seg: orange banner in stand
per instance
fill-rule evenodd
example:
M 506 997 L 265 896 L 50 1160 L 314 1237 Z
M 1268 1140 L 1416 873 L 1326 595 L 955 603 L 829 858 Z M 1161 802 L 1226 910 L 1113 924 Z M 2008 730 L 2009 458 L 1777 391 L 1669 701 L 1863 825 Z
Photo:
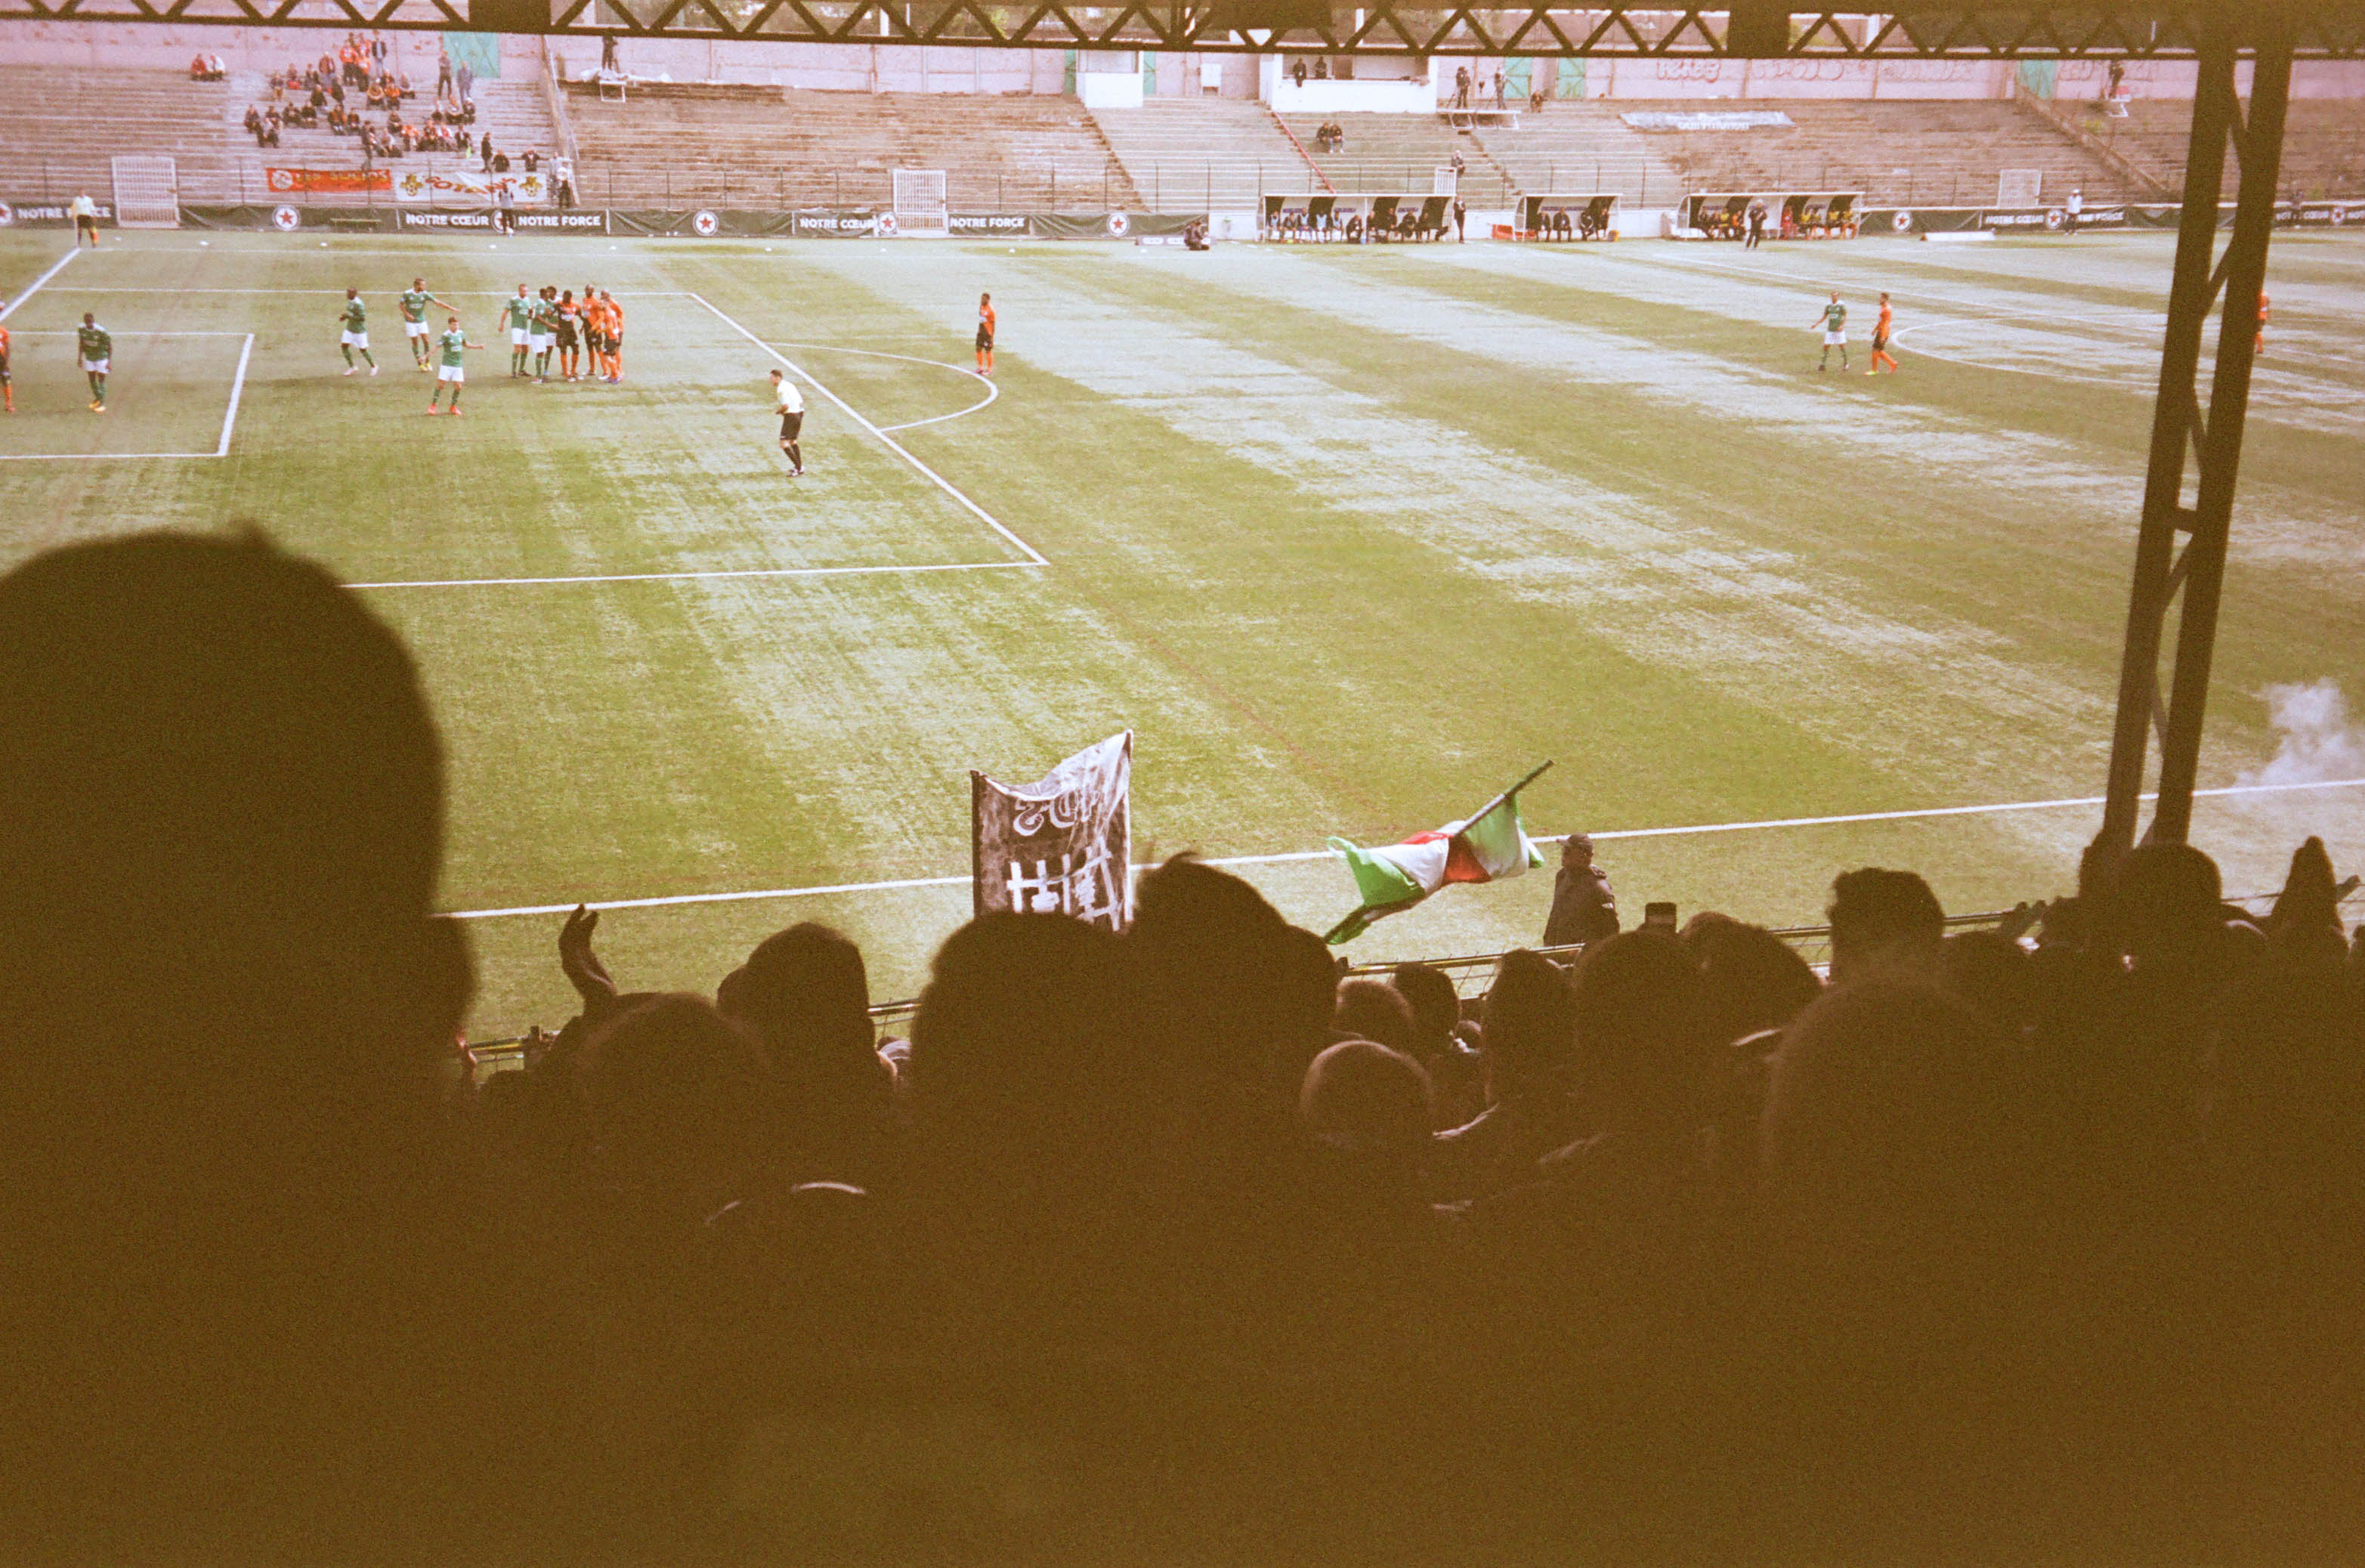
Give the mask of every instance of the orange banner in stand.
M 360 170 L 316 170 L 267 167 L 265 171 L 268 190 L 275 194 L 300 193 L 349 193 L 390 191 L 393 187 L 391 172 L 386 169 Z

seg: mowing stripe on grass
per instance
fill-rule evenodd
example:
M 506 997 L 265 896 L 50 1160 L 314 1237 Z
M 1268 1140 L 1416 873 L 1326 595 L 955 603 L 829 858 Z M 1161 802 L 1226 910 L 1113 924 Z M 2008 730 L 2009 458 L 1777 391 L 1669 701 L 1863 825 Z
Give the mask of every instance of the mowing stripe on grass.
M 788 368 L 980 520 L 1025 554 L 1029 563 L 1038 566 L 1051 564 L 1041 554 L 892 438 L 888 432 L 869 421 L 802 368 L 698 293 L 692 290 L 688 295 L 732 329 Z
M 1691 836 L 1738 832 L 1996 814 L 2096 806 L 2106 802 L 2102 796 L 2043 801 L 1596 832 L 1589 835 L 1596 841 L 1651 837 Z M 972 880 L 970 876 L 942 876 L 797 888 L 651 897 L 588 902 L 582 906 L 598 911 L 746 902 L 958 885 Z M 2237 786 L 2194 790 L 2195 797 L 2234 797 L 2363 787 L 2365 778 L 2286 784 Z M 1202 862 L 1216 867 L 1262 865 L 1340 858 L 1338 851 L 1325 850 L 1213 858 Z M 575 902 L 452 913 L 451 918 L 468 920 L 566 913 L 577 906 Z M 1557 842 L 1565 834 L 1537 837 L 1537 843 Z M 2156 794 L 2146 793 L 2142 800 L 2157 800 Z
M 863 575 L 902 575 L 935 572 L 1004 569 L 1033 569 L 1047 563 L 1029 561 L 1000 561 L 996 562 L 921 565 L 745 569 L 581 576 L 348 583 L 347 587 L 357 589 L 541 586 L 729 578 L 799 577 Z

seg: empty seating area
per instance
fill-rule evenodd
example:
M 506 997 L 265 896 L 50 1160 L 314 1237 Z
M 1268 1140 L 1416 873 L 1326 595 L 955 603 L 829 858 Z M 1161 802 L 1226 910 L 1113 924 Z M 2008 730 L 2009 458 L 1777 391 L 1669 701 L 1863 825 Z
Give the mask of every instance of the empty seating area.
M 1139 211 L 1141 200 L 1088 114 L 1072 99 L 1043 96 L 981 97 L 947 95 L 835 93 L 750 85 L 635 84 L 624 102 L 602 97 L 594 84 L 569 84 L 567 111 L 577 139 L 579 197 L 586 206 L 677 205 L 688 202 L 767 207 L 873 208 L 891 205 L 896 168 L 944 170 L 949 207 L 968 211 Z
M 1467 206 L 1499 209 L 1510 204 L 1514 185 L 1490 157 L 1479 134 L 1453 129 L 1440 117 L 1408 114 L 1289 115 L 1284 121 L 1339 192 L 1430 192 L 1436 170 L 1449 166 L 1457 151 L 1465 162 L 1458 189 Z M 1341 151 L 1327 153 L 1315 151 L 1316 133 L 1326 119 L 1339 126 L 1345 136 Z
M 105 70 L 42 65 L 0 65 L 0 199 L 66 199 L 84 190 L 102 201 L 110 199 L 112 154 L 157 154 L 175 157 L 184 200 L 219 200 L 236 185 L 236 143 L 224 140 L 223 127 L 237 128 L 231 84 L 192 82 L 184 71 Z
M 2297 98 L 2289 105 L 2280 185 L 2287 196 L 2306 199 L 2365 196 L 2365 101 Z M 2123 155 L 2175 188 L 2181 187 L 2193 107 L 2188 100 L 2131 100 L 2125 118 L 2105 116 L 2091 106 L 2084 106 L 2078 123 Z M 2230 198 L 2234 172 L 2229 161 L 2226 182 Z
M 1522 112 L 1518 127 L 1481 126 L 1474 134 L 1519 193 L 1618 193 L 1631 206 L 1669 205 L 1687 189 L 1684 178 L 1669 158 L 1665 139 L 1635 130 L 1620 118 L 1620 106 L 1607 101 L 1555 100 L 1540 111 Z
M 1692 189 L 1862 190 L 1871 202 L 1906 206 L 1978 206 L 1994 202 L 2001 170 L 2041 169 L 2048 196 L 2080 188 L 2090 200 L 2118 200 L 2139 195 L 2121 174 L 2038 113 L 2012 102 L 1987 101 L 1853 101 L 1758 103 L 1751 107 L 1781 110 L 1796 121 L 1796 129 L 1653 133 Z M 1705 106 L 1696 102 L 1619 101 L 1618 111 L 1696 111 Z
M 1292 143 L 1272 113 L 1259 102 L 1211 98 L 1153 100 L 1138 108 L 1091 110 L 1094 121 L 1151 212 L 1253 211 L 1264 191 L 1286 194 L 1322 188 L 1309 157 Z

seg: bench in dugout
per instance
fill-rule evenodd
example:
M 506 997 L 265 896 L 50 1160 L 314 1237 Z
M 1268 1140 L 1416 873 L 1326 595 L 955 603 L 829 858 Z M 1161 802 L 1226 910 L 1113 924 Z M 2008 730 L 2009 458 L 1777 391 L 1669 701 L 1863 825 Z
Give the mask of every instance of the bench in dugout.
M 1757 192 L 1696 193 L 1683 199 L 1682 227 L 1711 241 L 1743 241 L 1748 232 L 1747 213 L 1753 203 L 1763 203 L 1766 212 L 1765 238 L 1789 240 L 1855 238 L 1862 202 L 1861 192 Z
M 1280 242 L 1352 243 L 1432 241 L 1442 240 L 1450 229 L 1451 195 L 1267 194 L 1262 199 L 1261 238 Z
M 1552 242 L 1618 239 L 1616 218 L 1622 198 L 1617 194 L 1586 193 L 1578 195 L 1523 194 L 1516 201 L 1514 224 L 1496 227 L 1496 237 L 1522 241 Z

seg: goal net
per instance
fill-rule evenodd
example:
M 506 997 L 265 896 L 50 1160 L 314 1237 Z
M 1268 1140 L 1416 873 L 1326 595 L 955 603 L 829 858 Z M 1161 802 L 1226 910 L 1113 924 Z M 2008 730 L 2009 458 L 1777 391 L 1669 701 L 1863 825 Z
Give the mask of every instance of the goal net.
M 2044 177 L 2042 170 L 2006 169 L 2000 172 L 1996 206 L 2004 208 L 2034 207 L 2041 204 Z
M 897 169 L 893 172 L 893 208 L 898 232 L 904 234 L 945 234 L 948 232 L 946 174 L 943 170 Z
M 177 228 L 180 222 L 175 160 L 169 156 L 123 156 L 111 158 L 115 219 L 123 228 Z

